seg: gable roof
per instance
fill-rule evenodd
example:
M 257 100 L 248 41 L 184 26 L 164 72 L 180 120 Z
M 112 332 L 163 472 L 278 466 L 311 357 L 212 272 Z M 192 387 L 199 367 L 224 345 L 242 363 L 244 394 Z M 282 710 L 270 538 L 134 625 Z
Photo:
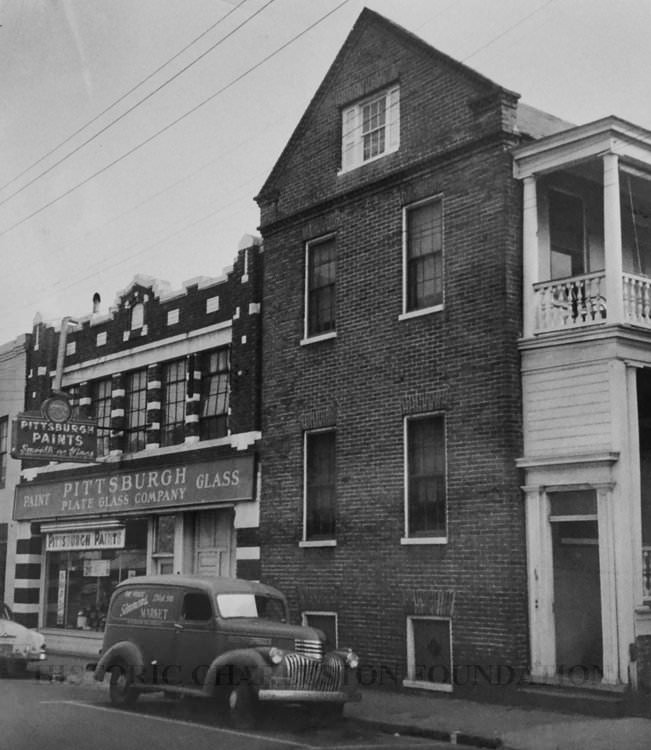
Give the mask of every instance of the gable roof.
M 266 193 L 270 193 L 277 177 L 281 173 L 289 155 L 307 128 L 310 117 L 318 102 L 329 87 L 349 51 L 355 47 L 364 31 L 373 26 L 397 37 L 406 45 L 425 53 L 436 61 L 450 67 L 457 73 L 486 88 L 488 93 L 501 92 L 517 99 L 520 95 L 501 86 L 464 64 L 433 47 L 418 36 L 374 11 L 364 7 L 353 27 L 307 107 L 304 113 L 268 177 L 255 199 L 264 199 Z

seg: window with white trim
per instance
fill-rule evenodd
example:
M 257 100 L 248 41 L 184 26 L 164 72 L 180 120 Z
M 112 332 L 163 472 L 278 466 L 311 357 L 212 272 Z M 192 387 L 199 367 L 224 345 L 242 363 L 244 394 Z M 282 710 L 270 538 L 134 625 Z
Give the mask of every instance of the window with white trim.
M 383 156 L 398 150 L 400 138 L 400 102 L 399 87 L 395 86 L 375 94 L 342 110 L 342 161 L 341 172 L 346 172 Z
M 406 313 L 440 307 L 443 303 L 443 220 L 441 199 L 437 198 L 419 202 L 405 207 L 403 219 L 404 247 L 404 312 Z
M 331 540 L 335 538 L 336 472 L 336 432 L 331 429 L 305 433 L 305 492 L 304 515 L 304 541 Z
M 338 628 L 337 613 L 330 611 L 304 611 L 302 614 L 302 624 L 322 631 L 326 637 L 325 646 L 325 651 L 327 652 L 338 648 Z
M 405 428 L 406 490 L 405 506 L 406 516 L 406 538 L 446 538 L 446 463 L 445 424 L 444 417 L 439 414 L 407 418 Z
M 185 357 L 165 363 L 162 367 L 162 393 L 161 416 L 161 445 L 168 446 L 182 443 L 185 436 L 184 432 L 186 407 L 187 375 L 187 365 Z
M 450 692 L 453 685 L 453 668 L 451 622 L 449 618 L 429 616 L 408 616 L 407 621 L 407 678 L 404 682 L 405 686 Z
M 334 235 L 308 242 L 306 248 L 306 299 L 305 334 L 306 338 L 314 337 L 332 333 L 336 331 L 336 244 Z

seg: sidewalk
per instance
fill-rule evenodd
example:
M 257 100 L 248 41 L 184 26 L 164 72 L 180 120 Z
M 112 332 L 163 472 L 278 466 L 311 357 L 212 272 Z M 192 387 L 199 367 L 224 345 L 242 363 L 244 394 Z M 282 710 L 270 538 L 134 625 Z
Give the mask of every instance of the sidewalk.
M 576 714 L 453 698 L 442 695 L 411 694 L 365 689 L 360 703 L 347 705 L 345 715 L 349 718 L 371 724 L 396 733 L 415 734 L 462 745 L 509 750 L 651 750 L 651 718 L 600 718 Z
M 506 750 L 651 750 L 651 718 L 628 717 L 622 718 L 602 718 L 574 713 L 451 697 L 441 693 L 405 692 L 363 688 L 361 702 L 346 705 L 345 714 L 347 718 L 377 727 L 389 733 L 417 735 L 465 746 Z M 95 684 L 92 673 L 84 671 L 89 657 L 49 653 L 47 662 L 42 665 L 43 673 L 68 682 Z

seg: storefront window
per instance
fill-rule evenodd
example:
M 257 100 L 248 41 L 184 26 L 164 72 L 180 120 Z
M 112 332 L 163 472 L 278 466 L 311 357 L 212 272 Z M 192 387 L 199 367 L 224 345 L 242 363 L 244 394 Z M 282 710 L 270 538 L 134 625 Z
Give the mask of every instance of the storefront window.
M 116 585 L 126 578 L 146 574 L 147 534 L 147 520 L 133 520 L 126 523 L 126 529 L 124 547 L 120 549 L 91 549 L 47 552 L 47 582 L 45 627 L 102 631 L 110 597 Z
M 154 552 L 153 556 L 155 564 L 155 569 L 158 574 L 169 574 L 173 572 L 174 554 L 175 515 L 162 515 L 155 518 Z

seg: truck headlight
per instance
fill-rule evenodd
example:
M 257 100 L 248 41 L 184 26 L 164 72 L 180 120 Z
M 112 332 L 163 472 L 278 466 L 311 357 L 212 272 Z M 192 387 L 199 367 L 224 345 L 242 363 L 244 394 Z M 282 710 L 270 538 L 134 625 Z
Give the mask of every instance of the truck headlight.
M 272 647 L 269 651 L 269 658 L 272 664 L 277 665 L 281 663 L 283 659 L 284 655 L 283 651 L 276 647 Z
M 359 658 L 350 648 L 346 655 L 346 663 L 348 667 L 352 669 L 356 669 L 359 665 Z

